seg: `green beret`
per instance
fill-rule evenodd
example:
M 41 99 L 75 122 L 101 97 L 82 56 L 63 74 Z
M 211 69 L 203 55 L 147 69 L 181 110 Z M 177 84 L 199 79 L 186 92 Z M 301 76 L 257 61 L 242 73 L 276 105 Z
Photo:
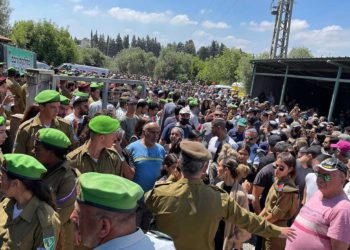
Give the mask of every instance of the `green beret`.
M 63 105 L 69 105 L 70 101 L 71 100 L 63 95 L 60 95 L 60 104 Z
M 187 100 L 189 102 L 195 99 L 192 97 L 188 97 Z
M 78 201 L 91 206 L 111 211 L 126 212 L 132 212 L 136 210 L 138 200 L 142 197 L 144 192 L 140 186 L 134 182 L 119 176 L 114 175 L 110 174 L 105 174 L 93 172 L 89 172 L 81 175 L 78 179 L 79 186 L 77 199 Z
M 91 83 L 90 87 L 93 88 L 102 88 L 104 84 L 101 82 L 91 82 Z
M 34 100 L 39 104 L 42 104 L 56 102 L 60 102 L 60 93 L 54 90 L 43 90 L 36 96 Z
M 239 107 L 235 104 L 229 104 L 228 107 L 231 108 L 237 108 Z
M 90 120 L 88 127 L 95 133 L 98 134 L 111 134 L 115 132 L 120 128 L 120 124 L 118 120 L 116 119 L 114 119 L 109 116 L 103 115 L 99 115 Z
M 191 107 L 198 106 L 198 101 L 194 99 L 194 100 L 189 101 L 189 106 Z
M 89 94 L 84 92 L 79 91 L 75 91 L 73 94 L 73 96 L 84 97 L 88 98 L 89 96 Z
M 16 72 L 16 69 L 14 67 L 10 67 L 9 69 L 8 67 L 8 72 Z
M 168 96 L 173 96 L 174 92 L 170 92 L 169 91 Z
M 167 101 L 167 103 L 171 103 L 173 100 L 174 99 L 168 98 Z
M 0 66 L 4 66 L 5 63 L 4 62 L 0 62 Z
M 195 160 L 206 161 L 211 159 L 212 157 L 211 153 L 208 151 L 202 143 L 193 141 L 186 140 L 182 140 L 180 144 L 180 147 L 182 151 L 182 153 L 191 158 Z
M 59 148 L 67 149 L 71 144 L 71 142 L 69 138 L 61 131 L 57 129 L 51 128 L 43 128 L 38 130 L 37 138 L 39 142 L 42 142 L 49 145 Z
M 12 153 L 14 154 L 5 154 L 3 155 L 4 161 L 2 167 L 2 169 L 6 172 L 11 174 L 17 177 L 28 180 L 38 180 L 42 179 L 42 175 L 47 172 L 47 170 L 38 160 L 31 156 L 24 154 L 18 154 Z
M 159 99 L 159 103 L 162 104 L 166 104 L 167 102 L 167 100 L 163 99 Z
M 0 126 L 6 125 L 6 121 L 5 117 L 1 116 L 0 117 Z
M 140 92 L 144 89 L 143 88 L 140 84 L 139 87 L 138 85 L 136 89 L 139 93 Z

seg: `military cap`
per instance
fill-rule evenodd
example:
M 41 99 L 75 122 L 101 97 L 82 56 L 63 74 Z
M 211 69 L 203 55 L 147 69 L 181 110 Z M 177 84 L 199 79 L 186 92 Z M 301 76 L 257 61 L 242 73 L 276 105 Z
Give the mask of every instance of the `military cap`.
M 114 119 L 109 116 L 103 115 L 99 115 L 90 120 L 88 127 L 95 133 L 98 134 L 111 134 L 118 130 L 120 128 L 120 124 L 118 120 L 116 119 Z
M 194 100 L 189 101 L 189 106 L 191 107 L 198 106 L 198 101 L 196 99 L 192 99 Z
M 134 182 L 119 176 L 114 175 L 110 174 L 105 174 L 93 172 L 89 172 L 81 175 L 78 180 L 79 186 L 77 200 L 82 203 L 95 207 L 111 211 L 124 212 L 132 212 L 136 210 L 138 200 L 142 198 L 144 192 L 140 186 Z
M 170 97 L 172 97 L 174 94 L 174 92 L 169 92 L 168 95 Z
M 0 116 L 0 126 L 2 126 L 6 124 L 6 120 L 4 116 Z
M 78 83 L 78 87 L 83 88 L 90 86 L 90 82 L 79 81 Z
M 73 94 L 73 96 L 85 97 L 88 98 L 89 96 L 89 94 L 84 92 L 79 91 L 75 91 Z
M 7 71 L 10 72 L 16 72 L 16 69 L 14 67 L 10 67 L 10 69 L 9 67 Z
M 206 149 L 202 143 L 193 141 L 186 140 L 182 140 L 180 144 L 180 147 L 182 151 L 182 153 L 193 159 L 198 160 L 204 161 L 209 160 L 212 158 L 211 153 Z
M 54 90 L 43 90 L 35 97 L 35 101 L 39 104 L 42 104 L 56 102 L 60 102 L 60 93 Z
M 93 88 L 102 88 L 103 87 L 103 83 L 101 82 L 91 82 L 91 83 L 90 87 Z
M 167 100 L 165 99 L 159 99 L 159 103 L 162 104 L 166 104 L 167 102 Z
M 3 155 L 4 160 L 2 166 L 3 171 L 12 175 L 19 178 L 29 180 L 38 180 L 42 179 L 42 175 L 47 172 L 47 170 L 38 160 L 31 156 L 24 154 L 4 154 L 4 157 Z
M 231 108 L 236 109 L 239 107 L 235 104 L 229 104 L 228 107 Z
M 61 131 L 57 129 L 51 128 L 43 128 L 38 130 L 36 139 L 40 142 L 59 148 L 67 149 L 71 144 L 71 142 L 69 138 Z
M 190 96 L 190 97 L 187 98 L 188 103 L 189 102 L 193 100 L 194 100 L 194 98 Z
M 88 101 L 88 97 L 84 96 L 73 96 L 73 98 L 71 100 L 72 105 L 73 105 L 77 103 L 86 102 Z
M 245 127 L 247 126 L 247 120 L 244 118 L 240 118 L 239 120 L 238 118 L 237 124 L 238 126 Z
M 69 98 L 65 97 L 64 95 L 60 95 L 60 104 L 63 105 L 69 105 L 70 101 Z

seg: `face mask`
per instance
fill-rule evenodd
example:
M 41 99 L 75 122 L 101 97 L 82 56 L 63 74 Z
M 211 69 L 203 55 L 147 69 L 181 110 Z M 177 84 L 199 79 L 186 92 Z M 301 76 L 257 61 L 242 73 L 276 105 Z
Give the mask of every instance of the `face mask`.
M 183 117 L 180 121 L 181 124 L 184 125 L 189 124 L 189 119 L 185 119 Z

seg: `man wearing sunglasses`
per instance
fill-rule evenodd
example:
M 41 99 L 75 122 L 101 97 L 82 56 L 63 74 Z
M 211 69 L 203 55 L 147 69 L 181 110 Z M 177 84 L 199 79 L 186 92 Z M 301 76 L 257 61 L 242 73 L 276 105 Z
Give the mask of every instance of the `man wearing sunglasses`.
M 301 209 L 292 226 L 296 230 L 297 236 L 293 241 L 287 240 L 286 250 L 298 249 L 299 250 L 333 249 L 342 250 L 347 250 L 350 244 L 350 238 L 347 230 L 350 226 L 350 202 L 343 190 L 346 179 L 347 171 L 347 166 L 335 158 L 331 158 L 324 161 L 316 167 L 317 185 L 319 189 Z

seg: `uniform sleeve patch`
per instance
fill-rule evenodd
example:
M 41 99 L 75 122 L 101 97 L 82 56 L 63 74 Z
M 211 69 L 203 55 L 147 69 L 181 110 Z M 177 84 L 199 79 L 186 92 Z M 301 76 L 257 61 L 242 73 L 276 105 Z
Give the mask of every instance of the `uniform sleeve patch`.
M 49 250 L 54 250 L 55 244 L 55 238 L 53 235 L 52 237 L 48 237 L 43 239 L 44 249 Z

